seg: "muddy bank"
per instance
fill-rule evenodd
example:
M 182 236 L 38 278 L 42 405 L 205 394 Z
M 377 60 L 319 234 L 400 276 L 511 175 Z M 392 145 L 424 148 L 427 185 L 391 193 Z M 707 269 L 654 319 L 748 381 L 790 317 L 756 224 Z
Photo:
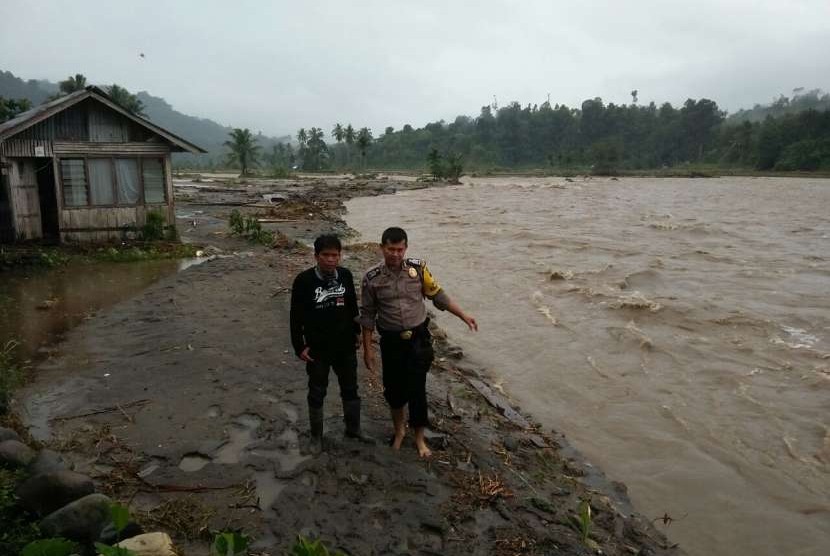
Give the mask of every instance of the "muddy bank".
M 216 258 L 156 283 L 138 296 L 88 320 L 70 332 L 53 357 L 38 368 L 36 381 L 20 394 L 20 412 L 37 438 L 64 453 L 80 472 L 91 474 L 103 491 L 129 504 L 140 521 L 168 531 L 188 554 L 207 554 L 207 532 L 227 528 L 243 529 L 257 539 L 255 554 L 285 554 L 298 533 L 321 538 L 330 546 L 352 554 L 592 554 L 680 554 L 646 521 L 628 512 L 623 485 L 601 491 L 583 478 L 587 470 L 558 441 L 507 408 L 504 400 L 453 347 L 442 343 L 429 385 L 435 455 L 431 461 L 419 461 L 410 437 L 400 452 L 343 440 L 336 383 L 327 396 L 327 451 L 314 459 L 304 453 L 306 379 L 303 365 L 291 354 L 288 326 L 289 288 L 295 274 L 312 263 L 309 251 L 301 246 L 323 230 L 344 233 L 342 199 L 353 195 L 387 193 L 423 185 L 412 182 L 337 180 L 237 183 L 177 183 L 179 228 L 184 238 L 208 246 Z M 360 369 L 365 431 L 379 440 L 392 432 L 380 387 Z M 227 234 L 226 217 L 233 208 L 251 213 L 278 236 L 277 248 L 253 245 Z M 344 264 L 359 273 L 376 259 L 370 245 L 346 250 Z M 575 522 L 583 499 L 593 510 L 587 541 Z

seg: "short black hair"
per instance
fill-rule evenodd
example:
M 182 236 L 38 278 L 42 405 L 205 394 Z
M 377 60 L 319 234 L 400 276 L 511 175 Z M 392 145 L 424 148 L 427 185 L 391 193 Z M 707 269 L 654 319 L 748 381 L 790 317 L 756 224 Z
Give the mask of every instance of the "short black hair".
M 407 233 L 402 228 L 396 227 L 390 227 L 385 230 L 382 235 L 381 241 L 381 245 L 396 243 L 403 241 L 408 245 L 408 240 Z
M 316 238 L 314 242 L 314 249 L 315 255 L 319 255 L 320 252 L 326 249 L 335 249 L 338 251 L 342 251 L 342 245 L 340 240 L 337 235 L 331 234 L 325 234 Z

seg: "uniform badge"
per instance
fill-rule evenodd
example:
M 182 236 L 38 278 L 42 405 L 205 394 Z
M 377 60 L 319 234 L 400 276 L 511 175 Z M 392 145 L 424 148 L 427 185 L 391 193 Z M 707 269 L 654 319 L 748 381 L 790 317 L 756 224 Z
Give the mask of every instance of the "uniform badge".
M 411 267 L 410 267 L 408 271 L 409 276 L 412 278 L 416 278 L 417 276 L 417 272 L 415 268 Z

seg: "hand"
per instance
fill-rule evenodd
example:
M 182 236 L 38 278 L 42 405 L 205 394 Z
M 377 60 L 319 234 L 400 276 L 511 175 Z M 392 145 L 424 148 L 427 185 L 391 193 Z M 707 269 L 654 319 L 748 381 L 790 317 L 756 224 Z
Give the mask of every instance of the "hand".
M 315 360 L 311 357 L 310 352 L 310 347 L 306 346 L 300 354 L 300 359 L 306 362 L 315 362 Z
M 470 316 L 471 315 L 463 314 L 462 319 L 467 325 L 471 331 L 478 331 L 478 326 L 476 321 L 474 317 Z

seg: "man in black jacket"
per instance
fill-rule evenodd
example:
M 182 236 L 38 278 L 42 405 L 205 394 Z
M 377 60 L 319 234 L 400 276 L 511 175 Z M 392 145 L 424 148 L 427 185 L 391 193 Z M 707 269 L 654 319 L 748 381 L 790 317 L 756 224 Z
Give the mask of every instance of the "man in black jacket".
M 294 280 L 291 297 L 290 320 L 292 345 L 297 356 L 306 362 L 309 389 L 307 397 L 312 451 L 318 453 L 322 448 L 324 414 L 323 407 L 328 384 L 329 371 L 332 367 L 338 379 L 343 406 L 346 437 L 363 439 L 360 423 L 360 399 L 358 395 L 356 350 L 360 340 L 360 326 L 354 321 L 358 314 L 358 309 L 353 277 L 349 270 L 339 265 L 342 247 L 339 237 L 333 235 L 323 235 L 314 240 L 316 266 L 301 272 Z

